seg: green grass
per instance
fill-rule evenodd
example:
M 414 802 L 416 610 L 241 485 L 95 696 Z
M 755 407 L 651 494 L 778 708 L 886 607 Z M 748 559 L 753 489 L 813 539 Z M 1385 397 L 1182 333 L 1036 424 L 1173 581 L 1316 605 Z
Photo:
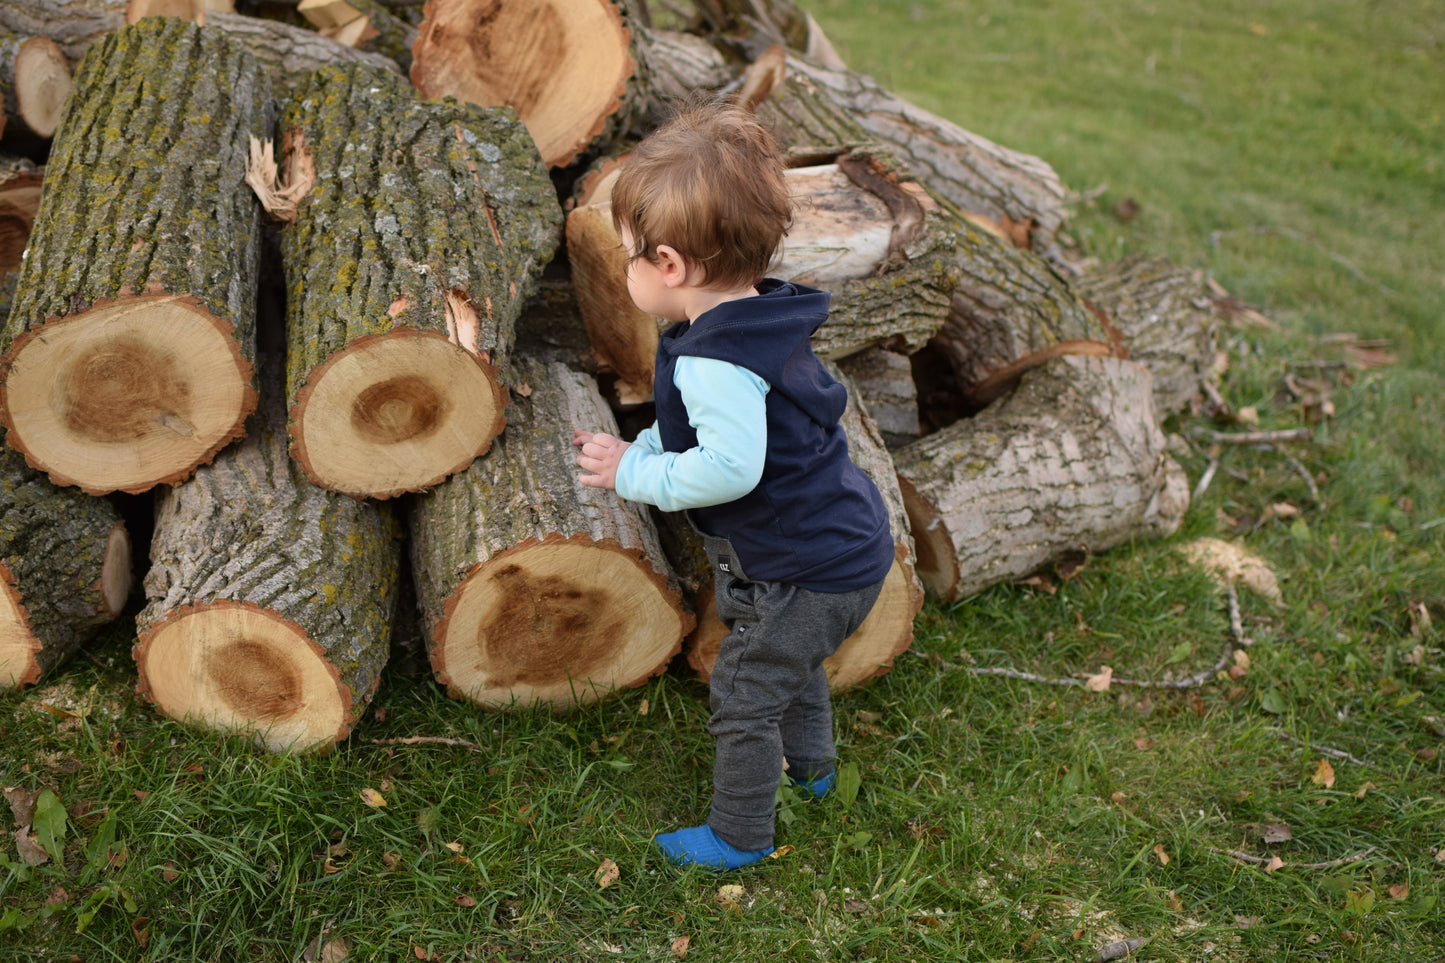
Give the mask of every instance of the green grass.
M 1080 196 L 1070 231 L 1089 254 L 1158 252 L 1203 269 L 1279 323 L 1281 331 L 1230 330 L 1223 392 L 1233 409 L 1254 406 L 1264 429 L 1307 424 L 1285 376 L 1325 378 L 1334 411 L 1294 453 L 1314 488 L 1281 451 L 1229 448 L 1177 536 L 1096 556 L 1071 580 L 1001 588 L 919 615 L 915 646 L 887 676 L 835 700 L 841 754 L 862 776 L 857 798 L 810 805 L 784 797 L 779 839 L 792 853 L 728 878 L 661 866 L 648 837 L 705 814 L 710 768 L 705 687 L 672 674 L 575 715 L 480 713 L 394 665 L 353 737 L 327 757 L 280 757 L 161 719 L 136 697 L 130 635 L 120 627 L 44 685 L 4 700 L 0 723 L 0 786 L 51 790 L 64 812 L 58 863 L 20 867 L 8 813 L 0 808 L 0 960 L 288 960 L 342 938 L 352 959 L 573 960 L 669 960 L 674 939 L 688 937 L 687 960 L 1087 960 L 1114 939 L 1149 937 L 1134 958 L 1153 961 L 1445 961 L 1445 779 L 1441 628 L 1445 621 L 1445 388 L 1433 352 L 1445 331 L 1442 39 L 1445 22 L 1439 2 L 1215 4 L 920 2 L 905 4 L 819 0 L 810 7 L 849 62 L 916 102 L 1002 143 L 1047 158 Z M 1107 692 L 972 674 L 981 665 L 1071 680 L 1112 666 L 1116 679 L 1159 680 L 1208 670 L 1232 638 L 1226 595 L 1182 558 L 1181 545 L 1205 535 L 1241 541 L 1279 573 L 1284 605 L 1241 591 L 1248 670 L 1184 692 L 1114 686 Z M 1303 366 L 1346 357 L 1318 335 L 1346 331 L 1391 340 L 1401 363 L 1374 369 Z M 1168 427 L 1193 441 L 1178 457 L 1195 483 L 1210 460 L 1202 419 L 1179 416 Z M 375 743 L 420 735 L 464 739 L 480 747 Z M 1143 210 L 1126 224 L 1109 213 L 1126 196 Z M 622 875 L 603 889 L 594 874 L 610 858 Z M 1274 872 L 1228 854 L 1283 858 Z M 1292 839 L 1264 842 L 1272 824 L 1285 824 Z M 742 886 L 730 906 L 717 899 L 723 883 Z M 381 792 L 385 808 L 363 803 L 363 788 Z

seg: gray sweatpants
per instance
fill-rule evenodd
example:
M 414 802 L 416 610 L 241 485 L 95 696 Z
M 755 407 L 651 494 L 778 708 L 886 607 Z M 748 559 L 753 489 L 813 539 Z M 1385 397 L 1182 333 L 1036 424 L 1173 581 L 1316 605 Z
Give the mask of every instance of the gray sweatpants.
M 708 825 L 727 842 L 744 851 L 773 846 L 776 794 L 785 760 L 791 777 L 805 781 L 833 772 L 835 761 L 830 693 L 823 662 L 863 623 L 881 592 L 882 583 L 847 593 L 820 593 L 784 583 L 747 581 L 727 540 L 709 537 L 704 540 L 712 567 L 718 615 L 728 629 L 710 678 L 710 732 L 715 739 L 714 791 Z

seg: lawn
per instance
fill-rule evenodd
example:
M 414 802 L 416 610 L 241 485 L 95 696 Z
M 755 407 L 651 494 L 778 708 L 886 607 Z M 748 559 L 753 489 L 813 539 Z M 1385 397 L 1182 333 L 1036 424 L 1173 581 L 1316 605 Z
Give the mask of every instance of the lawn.
M 39 793 L 34 826 L 49 863 L 21 865 L 8 806 L 0 808 L 0 960 L 841 960 L 1092 961 L 1108 945 L 1139 940 L 1130 958 L 1149 961 L 1445 961 L 1445 652 L 1445 382 L 1434 354 L 1445 333 L 1445 10 L 1437 0 L 1210 2 L 805 1 L 847 62 L 915 103 L 1008 146 L 1046 158 L 1075 193 L 1068 232 L 1081 253 L 1106 259 L 1147 251 L 1202 269 L 1259 314 L 1226 327 L 1220 391 L 1234 422 L 1180 412 L 1167 423 L 1193 487 L 1216 465 L 1176 536 L 1099 555 L 1069 579 L 1054 572 L 919 614 L 913 647 L 888 675 L 834 700 L 843 770 L 839 793 L 818 805 L 780 792 L 779 858 L 731 876 L 673 870 L 650 849 L 650 835 L 702 817 L 711 790 L 705 685 L 674 673 L 576 714 L 486 713 L 454 700 L 400 654 L 354 735 L 328 756 L 281 756 L 165 720 L 136 697 L 131 633 L 118 626 L 53 678 L 0 704 L 0 785 Z M 1231 594 L 1185 555 L 1203 537 L 1244 546 L 1276 575 L 1279 598 L 1242 585 Z M 1206 430 L 1312 428 L 1303 444 L 1211 447 Z M 1195 687 L 1133 685 L 1196 676 Z

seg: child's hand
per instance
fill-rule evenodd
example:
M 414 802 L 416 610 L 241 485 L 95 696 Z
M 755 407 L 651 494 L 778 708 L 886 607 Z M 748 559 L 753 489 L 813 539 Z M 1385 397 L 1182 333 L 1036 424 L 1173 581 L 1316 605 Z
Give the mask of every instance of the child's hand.
M 605 433 L 594 433 L 578 429 L 574 434 L 573 444 L 581 449 L 576 463 L 589 474 L 583 474 L 578 478 L 585 486 L 615 489 L 617 468 L 630 443 Z

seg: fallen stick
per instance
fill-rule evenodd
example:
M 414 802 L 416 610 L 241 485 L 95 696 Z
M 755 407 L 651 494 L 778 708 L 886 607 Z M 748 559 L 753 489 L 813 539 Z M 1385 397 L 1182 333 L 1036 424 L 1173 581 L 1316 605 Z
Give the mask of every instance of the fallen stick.
M 1298 869 L 1319 870 L 1335 868 L 1359 861 L 1375 851 L 1378 847 L 1373 846 L 1352 855 L 1324 862 L 1286 864 Z M 1233 850 L 1218 850 L 1240 861 L 1260 865 L 1269 865 L 1276 857 L 1265 858 Z
M 1232 433 L 1203 430 L 1196 433 L 1214 443 L 1239 445 L 1256 444 L 1274 444 L 1295 441 L 1309 440 L 1313 434 L 1313 430 L 1309 428 L 1297 428 L 1266 431 Z
M 1093 959 L 1091 963 L 1106 963 L 1129 956 L 1136 950 L 1142 947 L 1151 940 L 1147 937 L 1141 937 L 1110 943 L 1101 948 Z
M 364 740 L 369 744 L 386 746 L 397 745 L 441 745 L 467 748 L 479 752 L 485 751 L 479 745 L 466 740 L 447 737 L 414 736 L 410 737 L 382 739 L 370 739 Z
M 1330 747 L 1305 741 L 1279 729 L 1273 730 L 1283 739 L 1330 757 L 1350 762 L 1362 766 L 1369 766 L 1367 762 L 1359 759 L 1344 751 Z

